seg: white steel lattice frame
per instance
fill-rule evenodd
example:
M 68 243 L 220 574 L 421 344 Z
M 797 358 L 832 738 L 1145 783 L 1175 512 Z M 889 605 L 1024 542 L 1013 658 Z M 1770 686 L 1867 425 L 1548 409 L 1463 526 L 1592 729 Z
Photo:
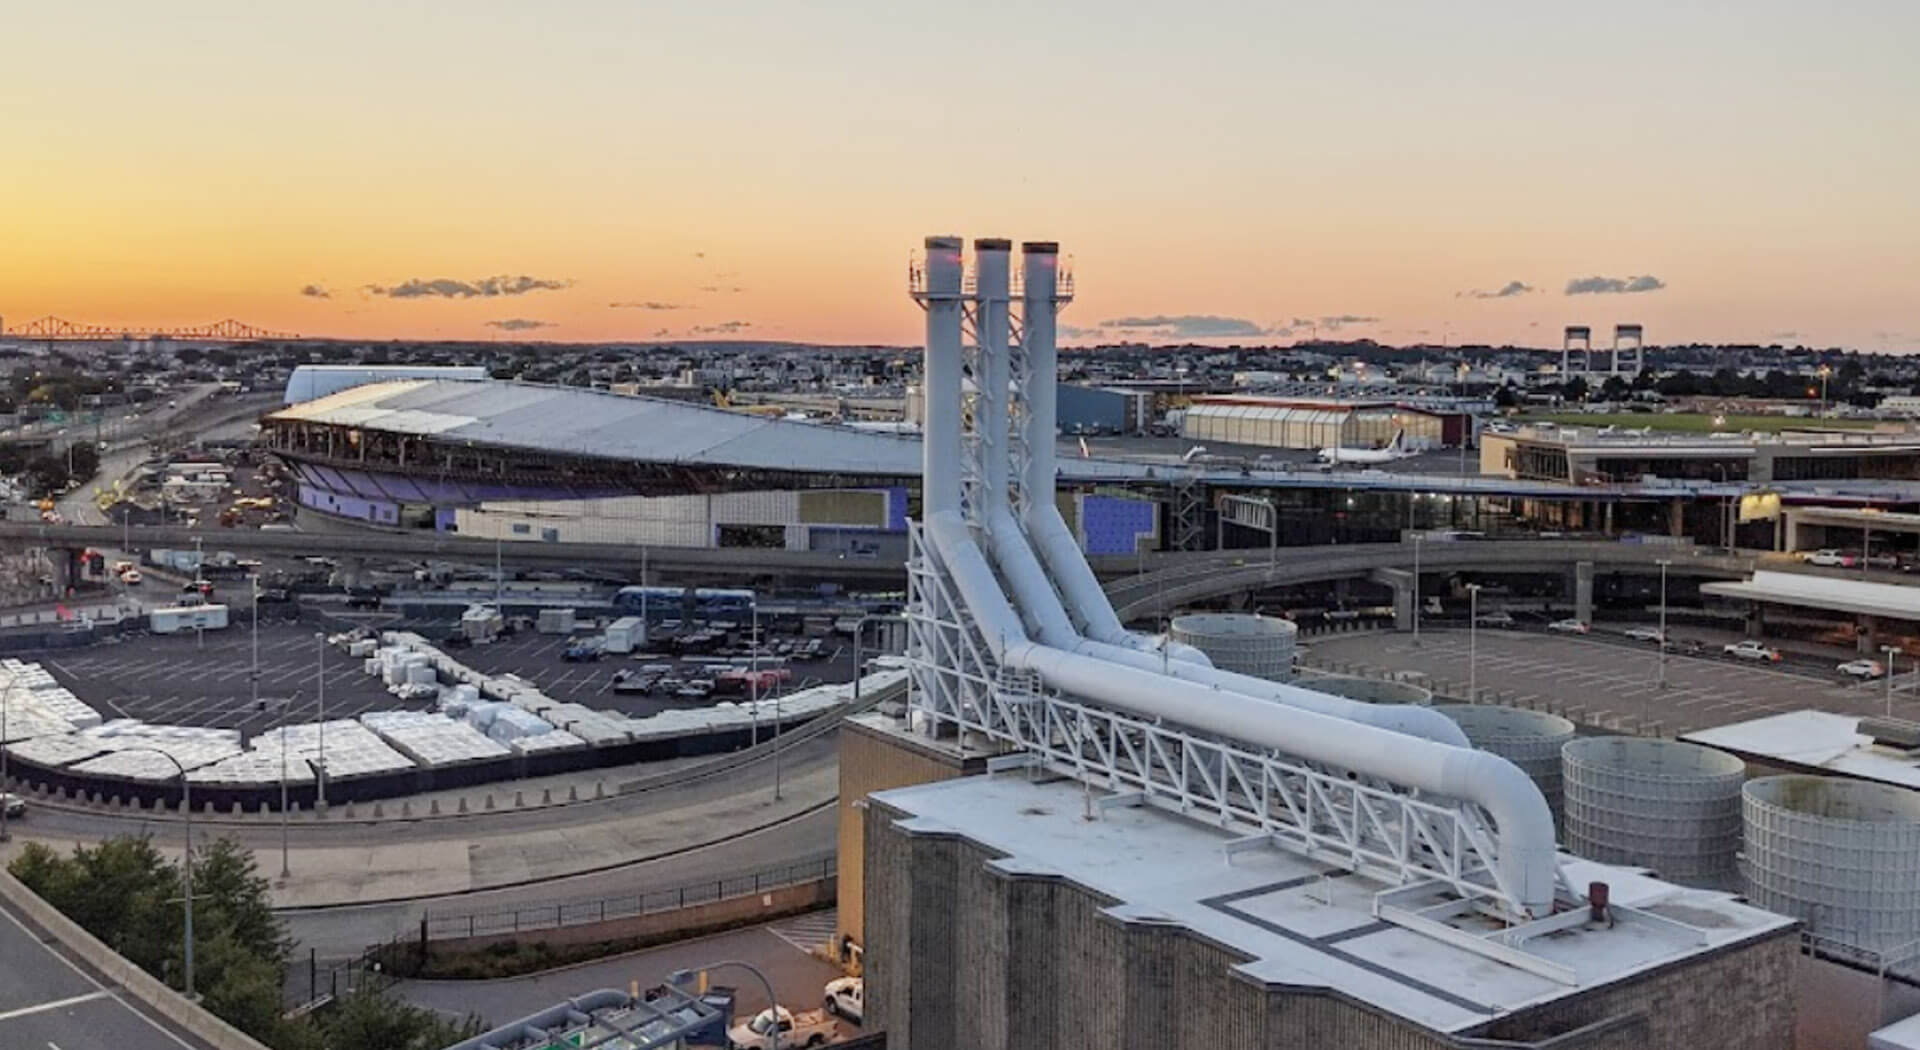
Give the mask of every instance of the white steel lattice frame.
M 1466 899 L 1486 901 L 1509 915 L 1522 912 L 1519 896 L 1499 880 L 1491 822 L 1479 808 L 1455 799 L 1431 797 L 1278 753 L 1259 753 L 1244 746 L 1042 691 L 1031 675 L 998 667 L 915 522 L 909 525 L 910 706 L 930 720 L 1025 750 L 1050 771 L 1116 792 L 1138 794 L 1145 803 L 1250 836 L 1264 836 L 1278 847 L 1397 885 L 1438 882 Z
M 1029 414 L 1027 392 L 1032 389 L 1034 378 L 1026 344 L 1024 316 L 1010 310 L 1009 370 L 1012 386 L 1009 396 L 1008 412 L 1010 423 L 1010 496 L 1013 513 L 1017 516 L 1025 516 L 1030 498 L 1026 478 L 1031 455 L 1028 443 L 1028 428 L 1026 421 Z M 1022 303 L 1019 286 L 1022 282 L 1020 270 L 1015 270 L 1016 284 L 1013 303 Z

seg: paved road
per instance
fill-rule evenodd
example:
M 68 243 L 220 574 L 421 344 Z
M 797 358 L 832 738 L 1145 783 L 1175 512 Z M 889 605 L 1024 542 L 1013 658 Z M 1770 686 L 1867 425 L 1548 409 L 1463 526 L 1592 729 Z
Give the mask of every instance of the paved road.
M 146 1012 L 96 973 L 47 940 L 10 902 L 0 902 L 0 1046 L 10 1050 L 161 1050 L 211 1050 L 207 1045 Z
M 669 945 L 538 975 L 490 981 L 407 981 L 396 986 L 397 994 L 414 1004 L 455 1016 L 479 1014 L 491 1024 L 504 1023 L 584 993 L 604 988 L 627 990 L 636 981 L 642 989 L 660 984 L 676 969 L 695 969 L 720 960 L 744 960 L 765 972 L 784 1008 L 797 1011 L 819 1007 L 825 983 L 842 975 L 837 968 L 808 954 L 803 946 L 814 938 L 831 936 L 833 911 L 824 911 L 763 925 Z M 756 1012 L 766 1007 L 765 994 L 750 974 L 736 969 L 713 970 L 710 980 L 738 988 L 737 1014 Z M 847 1034 L 858 1030 L 849 1025 L 842 1025 Z
M 1656 652 L 1649 646 L 1638 650 L 1605 641 L 1485 629 L 1477 635 L 1477 685 L 1524 706 L 1580 707 L 1580 714 L 1631 730 L 1657 721 L 1666 736 L 1809 707 L 1851 714 L 1881 713 L 1886 702 L 1881 683 L 1849 684 L 1799 673 L 1741 664 L 1716 656 L 1671 656 L 1667 666 L 1668 688 L 1658 686 Z M 1466 632 L 1425 630 L 1416 648 L 1409 633 L 1364 633 L 1313 638 L 1310 655 L 1317 666 L 1330 661 L 1384 671 L 1420 671 L 1463 696 L 1468 682 L 1469 639 Z M 1908 718 L 1920 717 L 1920 702 L 1911 691 L 1895 693 L 1894 714 Z

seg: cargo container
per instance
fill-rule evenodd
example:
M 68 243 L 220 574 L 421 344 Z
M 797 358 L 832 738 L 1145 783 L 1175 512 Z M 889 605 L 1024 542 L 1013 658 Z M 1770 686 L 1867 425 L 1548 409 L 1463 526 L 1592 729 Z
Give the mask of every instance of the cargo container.
M 606 629 L 603 647 L 608 653 L 627 654 L 645 645 L 647 640 L 646 626 L 643 620 L 635 615 L 614 620 Z
M 196 606 L 154 608 L 150 615 L 150 630 L 156 634 L 170 634 L 182 631 L 222 629 L 228 627 L 228 608 L 224 605 L 198 605 Z

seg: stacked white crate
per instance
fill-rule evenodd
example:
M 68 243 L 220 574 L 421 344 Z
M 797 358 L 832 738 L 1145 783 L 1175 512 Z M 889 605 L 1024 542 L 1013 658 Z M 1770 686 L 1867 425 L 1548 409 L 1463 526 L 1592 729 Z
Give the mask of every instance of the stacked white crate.
M 557 704 L 539 713 L 540 717 L 557 728 L 568 732 L 595 746 L 606 746 L 627 743 L 631 738 L 628 728 L 628 719 L 622 714 L 595 709 L 576 704 Z
M 483 735 L 468 725 L 438 713 L 401 711 L 397 712 L 370 712 L 360 717 L 364 724 L 421 765 L 431 768 L 457 765 L 506 756 L 511 753 L 507 747 Z
M 36 689 L 28 695 L 28 703 L 39 708 L 44 713 L 66 722 L 76 729 L 84 729 L 96 727 L 102 724 L 102 718 L 95 709 L 81 700 L 68 689 L 57 685 L 50 688 Z
M 117 719 L 75 735 L 98 745 L 106 753 L 74 764 L 71 769 L 79 773 L 143 780 L 164 780 L 177 778 L 179 771 L 174 762 L 188 771 L 218 762 L 241 752 L 237 731 L 185 726 L 152 725 L 129 719 Z M 170 761 L 155 751 L 163 752 L 175 761 Z
M 282 779 L 283 759 L 277 749 L 270 752 L 256 749 L 241 753 L 191 771 L 188 779 L 194 783 L 236 787 L 278 785 Z M 304 756 L 296 756 L 289 752 L 284 761 L 285 780 L 291 785 L 310 784 L 316 777 Z
M 574 734 L 560 729 L 556 729 L 550 732 L 534 736 L 518 738 L 509 742 L 509 746 L 515 751 L 522 754 L 548 753 L 587 747 L 587 742 Z
M 353 719 L 337 719 L 321 723 L 300 723 L 264 732 L 255 739 L 253 750 L 277 757 L 280 749 L 280 737 L 284 732 L 290 763 L 316 761 L 320 756 L 320 746 L 324 735 L 326 768 L 331 781 L 418 768 L 416 763 L 392 748 L 376 734 Z
M 105 753 L 107 749 L 97 741 L 74 734 L 35 737 L 8 746 L 9 753 L 18 759 L 49 768 L 64 767 Z
M 553 726 L 539 717 L 516 707 L 507 707 L 500 710 L 485 733 L 492 739 L 503 743 L 522 738 L 541 735 L 553 731 Z

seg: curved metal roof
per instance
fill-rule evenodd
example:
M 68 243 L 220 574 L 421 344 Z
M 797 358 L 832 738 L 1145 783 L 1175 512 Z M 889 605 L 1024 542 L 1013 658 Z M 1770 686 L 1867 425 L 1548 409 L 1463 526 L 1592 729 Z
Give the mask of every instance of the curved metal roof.
M 501 381 L 409 380 L 374 383 L 349 389 L 269 414 L 269 421 L 304 422 L 355 427 L 493 447 L 528 449 L 587 457 L 692 465 L 790 471 L 916 476 L 922 469 L 919 439 L 813 423 L 758 417 L 691 403 L 585 389 Z

